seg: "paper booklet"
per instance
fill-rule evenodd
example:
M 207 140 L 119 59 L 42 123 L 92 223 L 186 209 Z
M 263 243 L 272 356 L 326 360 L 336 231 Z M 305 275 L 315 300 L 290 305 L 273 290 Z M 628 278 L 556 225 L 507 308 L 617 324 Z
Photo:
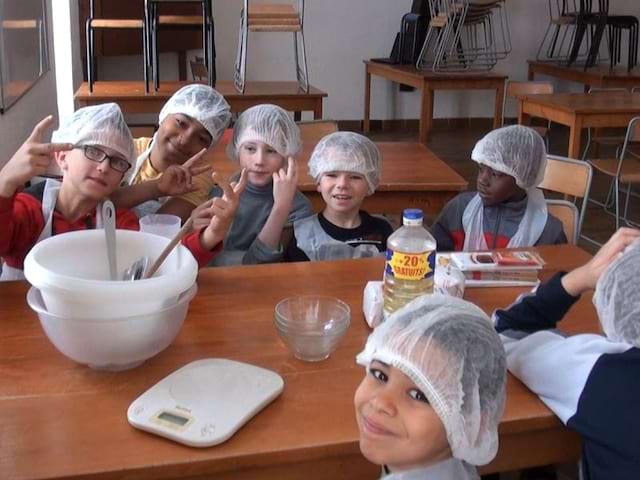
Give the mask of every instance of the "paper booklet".
M 450 254 L 452 263 L 465 274 L 465 286 L 471 287 L 508 286 L 534 286 L 539 283 L 538 272 L 544 267 L 544 261 L 535 251 L 503 251 L 499 252 L 454 252 Z

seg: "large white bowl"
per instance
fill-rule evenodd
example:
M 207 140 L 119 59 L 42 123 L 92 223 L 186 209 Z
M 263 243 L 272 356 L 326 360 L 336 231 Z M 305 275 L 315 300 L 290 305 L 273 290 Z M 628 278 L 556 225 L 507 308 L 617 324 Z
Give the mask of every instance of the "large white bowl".
M 47 311 L 39 290 L 32 286 L 27 295 L 27 303 L 37 313 L 45 333 L 57 349 L 66 356 L 75 361 L 96 369 L 116 371 L 132 368 L 157 354 L 169 346 L 178 334 L 187 313 L 189 303 L 198 291 L 195 283 L 189 290 L 181 295 L 176 303 L 169 307 L 149 314 L 142 315 L 124 316 L 120 318 L 98 319 L 92 317 L 64 316 L 54 315 Z
M 64 317 L 87 318 L 119 318 L 156 312 L 175 303 L 179 295 L 193 286 L 197 275 L 198 266 L 190 251 L 180 244 L 169 255 L 153 278 L 135 281 L 110 281 L 104 230 L 85 230 L 56 235 L 38 243 L 31 249 L 24 262 L 24 273 L 28 281 L 40 291 L 48 313 Z M 148 233 L 125 230 L 116 230 L 116 238 L 118 278 L 122 278 L 125 270 L 137 259 L 146 254 L 152 263 L 170 240 L 169 239 Z

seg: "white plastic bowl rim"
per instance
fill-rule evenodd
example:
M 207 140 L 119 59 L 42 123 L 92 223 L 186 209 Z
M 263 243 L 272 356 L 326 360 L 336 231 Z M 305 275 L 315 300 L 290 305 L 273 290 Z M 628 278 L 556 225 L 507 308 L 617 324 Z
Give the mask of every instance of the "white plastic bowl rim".
M 32 285 L 27 294 L 27 302 L 31 309 L 37 313 L 46 315 L 57 320 L 67 322 L 96 323 L 114 323 L 134 320 L 135 318 L 149 317 L 149 313 L 119 317 L 88 319 L 89 318 L 70 317 L 54 314 L 49 312 L 43 302 L 40 290 Z M 189 303 L 195 296 L 198 290 L 196 282 L 190 288 L 181 294 L 176 302 L 162 309 L 153 312 L 153 315 L 159 316 L 181 306 L 185 303 Z

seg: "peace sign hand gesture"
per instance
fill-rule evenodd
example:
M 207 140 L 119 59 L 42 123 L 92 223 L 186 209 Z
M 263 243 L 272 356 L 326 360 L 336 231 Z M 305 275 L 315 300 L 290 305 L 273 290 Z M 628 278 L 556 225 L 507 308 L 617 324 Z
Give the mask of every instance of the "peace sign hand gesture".
M 288 211 L 290 211 L 293 204 L 294 197 L 297 190 L 298 170 L 296 162 L 293 157 L 288 157 L 286 171 L 283 167 L 278 171 L 273 173 L 273 186 L 274 208 L 280 207 L 284 208 Z
M 175 196 L 193 192 L 199 188 L 193 182 L 193 178 L 203 173 L 211 170 L 211 166 L 207 164 L 206 158 L 204 156 L 206 149 L 203 149 L 181 165 L 172 165 L 165 170 L 159 180 L 158 185 L 159 196 Z
M 56 152 L 67 151 L 74 149 L 73 144 L 67 143 L 43 143 L 42 139 L 46 131 L 51 125 L 54 118 L 50 115 L 38 123 L 34 128 L 31 134 L 0 172 L 0 196 L 7 198 L 12 196 L 16 191 L 28 181 L 35 176 L 45 174 Z
M 222 197 L 217 197 L 209 200 L 195 209 L 192 214 L 195 228 L 201 227 L 206 224 L 207 226 L 203 231 L 201 237 L 201 242 L 203 247 L 208 250 L 212 249 L 225 238 L 239 205 L 240 197 L 246 186 L 247 180 L 247 174 L 244 168 L 238 181 L 229 183 L 215 172 L 211 176 L 216 181 L 223 191 Z

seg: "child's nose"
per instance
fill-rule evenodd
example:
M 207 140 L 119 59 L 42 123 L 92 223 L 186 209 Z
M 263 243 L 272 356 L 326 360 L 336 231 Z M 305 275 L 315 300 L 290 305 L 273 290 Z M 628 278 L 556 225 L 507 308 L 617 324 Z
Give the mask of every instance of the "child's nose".
M 262 164 L 264 161 L 264 151 L 257 149 L 254 156 L 254 160 L 256 164 Z
M 106 173 L 110 167 L 110 160 L 106 158 L 103 161 L 97 164 L 97 170 L 103 173 Z
M 375 396 L 372 401 L 372 406 L 378 411 L 390 415 L 395 415 L 396 411 L 396 405 L 392 395 L 387 392 L 381 391 Z

